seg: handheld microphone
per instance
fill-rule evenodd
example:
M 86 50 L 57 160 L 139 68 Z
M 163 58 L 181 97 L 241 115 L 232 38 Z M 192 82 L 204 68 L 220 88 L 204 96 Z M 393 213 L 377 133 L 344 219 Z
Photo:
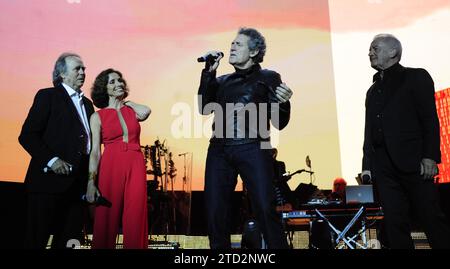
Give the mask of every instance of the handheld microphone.
M 369 185 L 373 183 L 372 180 L 372 179 L 368 174 L 364 174 L 366 175 L 363 175 L 361 179 L 362 179 L 362 184 L 365 185 Z
M 219 56 L 224 56 L 224 53 L 223 52 L 219 52 L 219 54 L 214 56 L 215 55 L 210 54 L 203 56 L 202 56 L 198 58 L 197 59 L 198 62 L 212 62 L 216 60 Z
M 179 156 L 182 156 L 188 154 L 188 152 L 183 153 L 177 155 Z
M 109 208 L 112 206 L 112 203 L 108 200 L 102 196 L 96 196 L 95 200 L 93 204 L 95 204 L 97 206 L 105 206 Z M 81 199 L 82 201 L 87 202 L 89 203 L 85 194 L 81 196 Z

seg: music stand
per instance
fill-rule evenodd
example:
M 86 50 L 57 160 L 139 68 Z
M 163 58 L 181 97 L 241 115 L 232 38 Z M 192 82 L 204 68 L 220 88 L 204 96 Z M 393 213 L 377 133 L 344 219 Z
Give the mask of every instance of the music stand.
M 367 242 L 365 234 L 366 228 L 364 219 L 361 220 L 361 224 L 362 226 L 360 230 L 356 234 L 352 236 L 347 236 L 347 232 L 354 226 L 357 221 L 365 211 L 365 207 L 362 205 L 355 215 L 345 227 L 342 231 L 341 231 L 334 226 L 317 208 L 315 211 L 320 218 L 324 220 L 337 236 L 335 242 L 337 247 L 342 240 L 351 250 L 355 248 L 351 243 L 351 242 L 363 249 L 367 249 Z M 361 235 L 361 237 L 363 244 L 361 244 L 354 240 Z M 344 247 L 342 245 L 340 248 Z

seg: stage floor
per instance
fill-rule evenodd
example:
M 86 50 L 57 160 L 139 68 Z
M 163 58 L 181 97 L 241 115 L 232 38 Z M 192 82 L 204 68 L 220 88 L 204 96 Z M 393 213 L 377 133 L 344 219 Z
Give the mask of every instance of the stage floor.
M 209 242 L 207 236 L 198 236 L 176 235 L 153 235 L 149 237 L 149 249 L 209 249 Z M 309 231 L 293 231 L 291 239 L 293 249 L 308 249 L 309 243 Z M 415 232 L 412 235 L 416 245 L 416 249 L 425 249 L 430 248 L 423 233 Z M 241 249 L 241 242 L 242 234 L 233 234 L 231 237 L 232 249 Z M 75 248 L 86 249 L 90 249 L 90 243 L 93 235 L 89 234 L 86 237 L 85 243 L 75 247 Z M 368 239 L 376 239 L 376 229 L 370 229 L 365 232 Z M 121 234 L 117 238 L 117 244 L 116 249 L 122 249 L 123 238 Z M 50 246 L 52 238 L 50 236 L 48 246 Z

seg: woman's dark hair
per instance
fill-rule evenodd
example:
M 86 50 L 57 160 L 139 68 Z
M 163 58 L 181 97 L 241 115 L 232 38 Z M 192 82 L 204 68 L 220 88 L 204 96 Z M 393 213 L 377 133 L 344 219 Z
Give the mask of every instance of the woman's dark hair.
M 109 74 L 114 73 L 118 74 L 122 80 L 124 84 L 124 88 L 125 92 L 124 91 L 123 99 L 125 99 L 128 95 L 129 90 L 126 82 L 123 78 L 122 73 L 116 70 L 110 68 L 101 72 L 96 78 L 91 89 L 91 98 L 95 106 L 99 108 L 104 108 L 108 106 L 109 102 L 109 96 L 107 92 L 107 86 L 109 78 Z

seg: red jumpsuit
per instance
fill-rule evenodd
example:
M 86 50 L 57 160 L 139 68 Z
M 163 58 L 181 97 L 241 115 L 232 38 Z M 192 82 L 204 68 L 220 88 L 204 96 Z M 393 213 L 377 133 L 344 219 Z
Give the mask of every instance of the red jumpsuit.
M 124 248 L 148 248 L 148 229 L 147 206 L 146 174 L 144 157 L 140 149 L 140 126 L 137 120 L 134 110 L 127 106 L 123 106 L 120 111 L 128 129 L 128 143 L 123 142 L 123 132 L 118 113 L 115 109 L 107 108 L 98 111 L 101 123 L 101 134 L 104 150 L 99 165 L 98 187 L 102 196 L 109 200 L 113 204 L 110 208 L 103 206 L 96 206 L 95 215 L 93 237 L 93 248 L 115 248 L 116 237 L 119 231 L 120 224 L 122 224 L 123 240 Z

